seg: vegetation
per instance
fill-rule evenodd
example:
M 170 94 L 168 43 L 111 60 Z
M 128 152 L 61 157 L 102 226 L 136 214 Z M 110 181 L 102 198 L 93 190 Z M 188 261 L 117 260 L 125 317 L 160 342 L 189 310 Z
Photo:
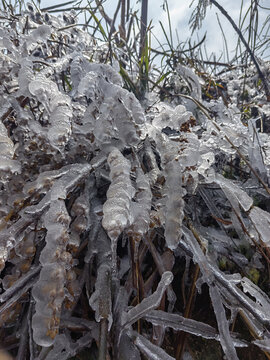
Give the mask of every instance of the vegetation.
M 225 53 L 226 60 L 202 54 L 206 35 L 194 45 L 190 40 L 175 47 L 168 3 L 164 0 L 163 7 L 167 14 L 169 31 L 160 23 L 167 44 L 152 49 L 151 40 L 155 32 L 147 18 L 148 0 L 142 0 L 140 13 L 131 9 L 129 0 L 119 0 L 113 17 L 107 14 L 101 1 L 70 1 L 43 9 L 40 2 L 2 1 L 0 12 L 1 35 L 0 120 L 0 334 L 1 358 L 61 360 L 98 359 L 196 359 L 270 359 L 270 302 L 269 298 L 270 230 L 269 186 L 270 164 L 270 103 L 269 90 L 270 62 L 262 59 L 269 45 L 268 19 L 262 25 L 258 19 L 263 8 L 259 0 L 252 0 L 245 14 L 243 1 L 238 25 L 218 2 L 213 0 L 195 2 L 190 24 L 194 31 L 200 26 L 211 3 L 229 21 L 240 37 L 232 59 Z

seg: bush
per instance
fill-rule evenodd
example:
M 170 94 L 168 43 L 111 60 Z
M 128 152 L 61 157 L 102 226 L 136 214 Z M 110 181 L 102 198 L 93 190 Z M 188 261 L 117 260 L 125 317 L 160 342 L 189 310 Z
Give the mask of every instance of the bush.
M 0 262 L 2 285 L 0 314 L 2 346 L 20 359 L 68 359 L 87 352 L 90 358 L 139 359 L 142 353 L 148 359 L 180 359 L 188 341 L 187 334 L 218 341 L 228 359 L 246 358 L 246 354 L 255 344 L 269 357 L 270 304 L 268 296 L 269 238 L 269 137 L 267 126 L 270 110 L 256 67 L 252 65 L 246 66 L 244 77 L 241 68 L 231 68 L 216 78 L 191 68 L 183 61 L 174 65 L 168 74 L 158 79 L 146 62 L 146 53 L 142 54 L 142 63 L 124 64 L 123 46 L 113 42 L 97 43 L 95 38 L 76 26 L 73 13 L 57 17 L 28 7 L 20 16 L 7 9 L 1 12 L 1 54 L 0 167 L 1 185 Z M 260 65 L 265 77 L 269 77 L 269 63 L 261 61 Z M 146 86 L 141 87 L 142 67 L 146 76 Z M 241 330 L 238 313 L 248 331 Z M 116 60 L 109 64 L 111 52 Z M 201 342 L 201 353 L 207 347 Z M 148 84 L 154 87 L 148 92 Z

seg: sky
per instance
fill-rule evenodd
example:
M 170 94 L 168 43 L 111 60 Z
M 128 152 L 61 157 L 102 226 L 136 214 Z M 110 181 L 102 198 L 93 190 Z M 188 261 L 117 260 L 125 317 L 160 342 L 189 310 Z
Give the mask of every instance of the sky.
M 208 7 L 207 14 L 204 20 L 201 30 L 192 37 L 195 43 L 206 33 L 206 39 L 204 43 L 204 48 L 209 58 L 211 53 L 215 53 L 217 60 L 222 53 L 225 55 L 219 61 L 227 61 L 225 44 L 220 27 L 218 23 L 217 16 L 219 17 L 220 23 L 227 40 L 227 46 L 229 54 L 229 58 L 232 58 L 237 42 L 237 36 L 231 25 L 228 21 L 219 11 L 215 6 Z M 198 0 L 195 0 L 193 5 L 190 9 L 191 0 L 168 0 L 169 11 L 171 20 L 174 46 L 176 47 L 178 43 L 176 31 L 180 42 L 185 42 L 189 37 L 191 33 L 188 22 L 193 9 L 196 7 Z M 161 27 L 159 23 L 161 21 L 167 32 L 169 29 L 167 13 L 162 8 L 163 0 L 148 0 L 148 21 L 152 20 L 153 28 L 153 36 L 151 37 L 152 47 L 157 47 L 158 43 L 154 37 L 158 38 L 161 42 L 165 40 Z M 241 4 L 242 0 L 220 0 L 219 2 L 234 20 L 238 25 Z M 108 0 L 104 2 L 104 7 L 108 15 L 112 17 L 117 4 L 119 0 Z M 268 17 L 270 25 L 270 10 L 265 10 L 261 9 L 259 13 L 259 23 L 263 24 Z M 41 7 L 49 6 L 62 3 L 62 1 L 41 0 Z M 248 9 L 252 0 L 243 0 L 243 15 Z M 130 0 L 131 6 L 134 9 L 141 7 L 139 0 Z M 269 6 L 269 0 L 260 0 L 260 4 L 265 7 Z M 270 49 L 264 56 L 270 58 Z

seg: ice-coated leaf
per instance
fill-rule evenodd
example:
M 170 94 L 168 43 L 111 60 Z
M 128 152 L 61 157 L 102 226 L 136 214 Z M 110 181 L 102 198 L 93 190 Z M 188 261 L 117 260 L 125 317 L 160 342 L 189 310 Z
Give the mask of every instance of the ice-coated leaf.
M 256 299 L 256 303 L 260 306 L 262 307 L 262 311 L 267 312 L 265 313 L 270 313 L 270 300 L 268 296 L 256 285 L 249 279 L 245 277 L 243 277 L 241 281 L 241 284 L 245 293 L 249 293 L 252 297 Z
M 241 282 L 242 278 L 240 274 L 234 274 L 233 277 L 225 274 L 221 271 L 215 266 L 209 262 L 209 268 L 212 272 L 221 290 L 224 288 L 228 290 L 230 295 L 235 298 L 238 303 L 252 314 L 260 323 L 270 325 L 270 317 L 268 312 L 264 310 L 260 304 L 254 301 L 243 292 L 238 286 Z
M 239 187 L 239 186 L 220 175 L 217 175 L 216 180 L 216 182 L 221 188 L 235 210 L 236 209 L 237 209 L 239 204 L 245 211 L 248 211 L 251 207 L 253 203 L 253 199 L 247 195 L 248 194 Z
M 123 333 L 121 337 L 118 350 L 119 352 L 119 360 L 127 360 L 125 359 L 134 360 L 139 360 L 141 359 L 139 350 L 137 348 L 133 343 L 130 337 L 125 333 Z
M 109 323 L 109 330 L 112 323 L 112 314 L 111 310 L 112 306 L 111 301 L 111 269 L 108 263 L 104 263 L 99 266 L 98 270 L 97 279 L 95 285 L 95 291 L 89 300 L 89 304 L 95 312 L 95 318 L 98 323 L 102 319 L 107 319 Z
M 212 283 L 214 276 L 211 269 L 210 270 L 209 264 L 201 248 L 193 234 L 187 227 L 183 226 L 183 232 L 186 242 L 187 240 L 188 245 L 192 251 L 194 261 L 199 264 L 201 270 L 204 278 L 204 281 L 208 283 Z
M 176 249 L 181 238 L 182 232 L 182 222 L 184 215 L 183 209 L 184 207 L 184 201 L 182 198 L 182 176 L 181 167 L 177 161 L 171 161 L 166 165 L 165 172 L 167 173 L 166 184 L 166 193 L 165 216 L 165 238 L 167 246 L 172 250 Z
M 182 315 L 168 313 L 160 310 L 153 310 L 144 316 L 144 319 L 150 322 L 154 325 L 163 327 L 167 328 L 168 327 L 173 329 L 177 331 L 183 331 L 192 334 L 196 336 L 200 336 L 207 339 L 214 339 L 220 342 L 220 337 L 217 331 L 211 326 L 207 324 L 181 316 Z M 232 338 L 235 346 L 247 346 L 247 344 L 237 339 Z
M 217 321 L 220 337 L 220 342 L 224 352 L 228 359 L 237 360 L 238 360 L 238 358 L 229 330 L 229 323 L 226 317 L 226 315 L 224 307 L 221 299 L 221 295 L 219 291 L 216 286 L 210 286 L 209 288 L 209 292 L 214 310 Z
M 255 170 L 257 171 L 264 181 L 267 181 L 267 172 L 263 159 L 262 153 L 262 149 L 260 141 L 258 129 L 256 127 L 256 120 L 259 120 L 257 119 L 251 119 L 248 123 L 248 127 L 250 136 L 249 151 L 249 160 Z
M 252 343 L 256 345 L 262 349 L 264 351 L 269 352 L 270 350 L 270 339 L 268 336 L 268 338 L 260 340 L 254 340 Z
M 169 355 L 161 348 L 155 345 L 143 336 L 134 331 L 128 331 L 127 333 L 131 338 L 142 354 L 143 354 L 150 360 L 175 360 L 175 358 L 174 358 Z
M 183 316 L 176 314 L 170 314 L 166 312 L 159 310 L 153 310 L 145 315 L 144 314 L 144 319 L 145 319 L 155 325 L 172 328 L 177 331 L 184 331 L 192 334 L 197 336 L 201 336 L 205 338 L 214 339 L 218 339 L 218 332 L 214 328 L 207 324 L 183 317 Z
M 159 306 L 161 300 L 163 295 L 167 288 L 173 280 L 173 276 L 171 272 L 167 271 L 162 274 L 161 279 L 155 292 L 151 295 L 144 299 L 137 305 L 131 309 L 127 312 L 123 312 L 122 315 L 121 324 L 123 328 L 127 327 L 131 325 L 142 317 L 150 311 L 154 309 Z
M 253 224 L 260 236 L 261 240 L 266 247 L 270 247 L 270 238 L 269 234 L 270 222 L 270 214 L 264 210 L 256 206 L 254 206 L 251 210 L 249 214 L 249 216 Z
M 142 170 L 138 167 L 136 170 L 136 184 L 137 190 L 135 198 L 136 202 L 132 202 L 131 205 L 132 216 L 134 220 L 132 225 L 130 229 L 131 234 L 138 240 L 147 232 L 149 226 L 152 195 L 150 184 L 148 178 L 144 175 Z

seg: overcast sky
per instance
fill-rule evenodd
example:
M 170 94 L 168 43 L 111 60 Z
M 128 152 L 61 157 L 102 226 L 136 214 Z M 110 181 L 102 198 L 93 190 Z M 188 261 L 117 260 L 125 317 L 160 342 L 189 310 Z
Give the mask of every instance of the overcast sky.
M 208 8 L 206 17 L 200 32 L 193 37 L 194 41 L 197 41 L 197 35 L 200 40 L 207 31 L 207 37 L 205 43 L 206 50 L 209 56 L 212 52 L 216 53 L 217 57 L 225 50 L 225 46 L 220 28 L 217 19 L 218 15 L 227 40 L 227 44 L 231 57 L 234 52 L 237 37 L 231 25 L 218 10 L 213 5 L 212 8 Z M 176 33 L 177 30 L 180 42 L 184 42 L 189 37 L 190 33 L 188 22 L 192 11 L 196 5 L 198 0 L 195 0 L 194 5 L 190 9 L 191 0 L 168 0 L 170 14 L 172 26 L 174 45 L 176 47 L 178 43 Z M 160 20 L 167 31 L 169 30 L 167 13 L 162 8 L 163 0 L 149 0 L 148 21 L 152 19 L 154 27 L 153 34 L 162 42 L 164 38 L 159 22 Z M 238 23 L 239 16 L 240 12 L 241 0 L 220 0 L 219 2 L 234 20 Z M 106 0 L 104 7 L 109 16 L 113 16 L 114 10 L 119 0 Z M 270 14 L 270 10 L 260 10 L 260 23 L 263 24 L 266 19 Z M 41 7 L 49 6 L 62 3 L 62 1 L 41 0 Z M 245 14 L 250 4 L 251 0 L 244 0 L 243 13 Z M 136 0 L 130 0 L 133 9 L 138 8 L 141 4 Z M 269 0 L 261 0 L 260 3 L 262 6 L 269 7 Z M 152 36 L 152 47 L 158 44 Z M 226 61 L 226 56 L 220 60 Z M 270 54 L 270 50 L 268 50 L 268 58 Z

